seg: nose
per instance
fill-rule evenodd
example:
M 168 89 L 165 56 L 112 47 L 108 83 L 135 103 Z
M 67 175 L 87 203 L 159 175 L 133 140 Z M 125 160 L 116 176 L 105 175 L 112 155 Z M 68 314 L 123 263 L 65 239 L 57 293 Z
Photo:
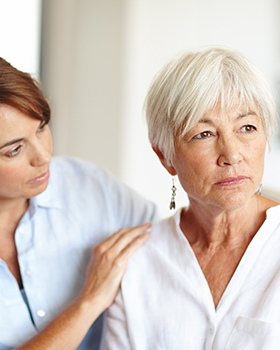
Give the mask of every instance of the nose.
M 242 159 L 242 155 L 238 144 L 238 140 L 228 137 L 222 140 L 219 140 L 219 149 L 218 164 L 221 166 L 230 166 L 238 164 Z
M 33 148 L 30 162 L 32 166 L 37 167 L 43 166 L 49 164 L 51 160 L 51 150 L 48 146 L 48 144 L 37 142 L 33 146 Z

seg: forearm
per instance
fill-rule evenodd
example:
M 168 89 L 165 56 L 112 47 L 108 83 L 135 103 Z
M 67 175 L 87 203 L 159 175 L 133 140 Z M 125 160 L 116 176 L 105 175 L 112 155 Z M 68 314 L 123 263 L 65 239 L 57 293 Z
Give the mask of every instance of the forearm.
M 79 345 L 85 336 L 88 330 L 92 324 L 103 311 L 98 304 L 93 301 L 90 306 L 82 301 L 81 303 L 79 299 L 73 302 L 46 327 L 34 337 L 21 346 L 14 350 L 59 350 L 64 349 L 71 350 L 75 350 Z
M 102 243 L 94 247 L 87 271 L 86 283 L 77 298 L 58 316 L 44 329 L 37 335 L 15 350 L 59 350 L 64 349 L 71 350 L 75 350 L 83 339 L 92 324 L 102 312 L 110 306 L 118 293 L 119 287 L 129 259 L 140 246 L 146 241 L 151 233 L 145 231 L 150 227 L 150 223 L 133 228 L 126 228 L 120 230 Z

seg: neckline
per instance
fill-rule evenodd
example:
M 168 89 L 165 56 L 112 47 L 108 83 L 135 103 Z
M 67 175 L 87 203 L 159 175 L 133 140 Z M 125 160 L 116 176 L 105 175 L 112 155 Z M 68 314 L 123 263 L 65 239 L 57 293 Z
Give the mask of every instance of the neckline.
M 204 293 L 205 306 L 208 311 L 210 307 L 212 316 L 215 317 L 219 314 L 223 314 L 227 311 L 227 306 L 231 304 L 236 295 L 243 285 L 246 278 L 253 266 L 264 244 L 269 238 L 275 229 L 280 223 L 280 205 L 276 205 L 266 210 L 266 218 L 261 226 L 249 244 L 234 272 L 229 282 L 216 307 L 215 306 L 210 288 L 205 276 L 200 266 L 196 256 L 188 240 L 185 236 L 180 227 L 180 223 L 181 213 L 184 207 L 177 211 L 174 216 L 176 232 L 179 240 L 184 241 L 188 250 L 192 257 L 191 261 L 197 277 L 198 279 L 199 288 L 204 290 L 196 290 L 197 295 L 198 294 Z

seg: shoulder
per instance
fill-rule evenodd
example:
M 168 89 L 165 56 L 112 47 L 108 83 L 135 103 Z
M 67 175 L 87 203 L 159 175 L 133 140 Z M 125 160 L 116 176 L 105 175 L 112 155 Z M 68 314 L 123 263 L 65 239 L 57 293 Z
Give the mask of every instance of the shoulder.
M 96 189 L 96 187 L 101 188 L 105 191 L 108 191 L 112 186 L 117 187 L 123 187 L 124 185 L 116 178 L 106 170 L 93 163 L 89 161 L 73 157 L 53 157 L 50 168 L 51 182 L 54 183 L 63 183 L 67 188 L 70 184 L 72 189 L 77 188 L 80 184 L 79 189 L 82 190 L 89 186 Z
M 168 256 L 173 256 L 180 248 L 186 244 L 186 239 L 180 229 L 180 218 L 181 208 L 173 216 L 163 219 L 152 225 L 151 231 L 151 235 L 147 242 L 136 252 L 132 258 L 132 260 L 139 260 L 143 261 L 143 256 L 149 260 L 153 256 L 159 255 Z
M 55 173 L 73 173 L 77 174 L 85 172 L 90 172 L 98 174 L 103 174 L 104 170 L 93 163 L 85 160 L 73 157 L 57 157 L 57 156 L 52 158 L 51 165 L 51 171 Z
M 259 196 L 259 200 L 261 201 L 262 205 L 266 211 L 267 210 L 270 208 L 280 205 L 280 203 L 274 199 L 264 196 Z
M 269 206 L 267 210 L 266 211 L 266 221 L 270 222 L 268 223 L 273 223 L 277 225 L 279 229 L 280 223 L 280 206 L 277 202 L 273 202 L 273 205 Z
M 268 212 L 279 212 L 280 208 L 280 206 L 278 202 L 273 199 L 260 195 L 255 195 L 257 202 L 259 213 L 265 217 L 269 216 L 268 215 Z M 280 219 L 280 214 L 279 217 Z
M 170 280 L 175 271 L 184 271 L 190 265 L 187 263 L 193 259 L 193 255 L 191 249 L 187 240 L 180 229 L 179 223 L 180 210 L 175 215 L 160 221 L 153 225 L 151 231 L 151 235 L 147 241 L 134 254 L 130 259 L 124 276 L 122 282 L 122 288 L 128 298 L 132 290 L 134 290 L 133 294 L 138 293 L 142 294 L 141 286 L 144 283 L 149 286 L 153 285 L 157 281 Z
M 64 198 L 64 202 L 83 202 L 93 210 L 98 210 L 100 217 L 105 215 L 114 217 L 118 228 L 138 225 L 148 221 L 153 221 L 157 217 L 155 205 L 145 199 L 114 176 L 104 169 L 88 161 L 77 158 L 69 157 L 53 157 L 50 169 L 50 181 L 49 186 L 46 191 L 50 193 L 52 191 L 56 196 L 60 195 Z

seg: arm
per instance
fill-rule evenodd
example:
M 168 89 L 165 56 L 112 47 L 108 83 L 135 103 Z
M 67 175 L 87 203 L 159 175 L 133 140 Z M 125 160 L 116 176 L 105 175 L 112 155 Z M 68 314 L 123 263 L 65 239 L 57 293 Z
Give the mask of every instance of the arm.
M 118 292 L 121 280 L 126 268 L 128 260 L 133 254 L 146 240 L 149 236 L 150 232 L 146 230 L 150 227 L 150 223 L 136 227 L 121 229 L 102 243 L 94 247 L 88 268 L 86 282 L 78 297 L 57 317 L 44 329 L 26 343 L 14 350 L 59 350 L 64 349 L 71 350 L 75 350 L 83 339 L 91 325 L 102 312 L 111 305 Z

